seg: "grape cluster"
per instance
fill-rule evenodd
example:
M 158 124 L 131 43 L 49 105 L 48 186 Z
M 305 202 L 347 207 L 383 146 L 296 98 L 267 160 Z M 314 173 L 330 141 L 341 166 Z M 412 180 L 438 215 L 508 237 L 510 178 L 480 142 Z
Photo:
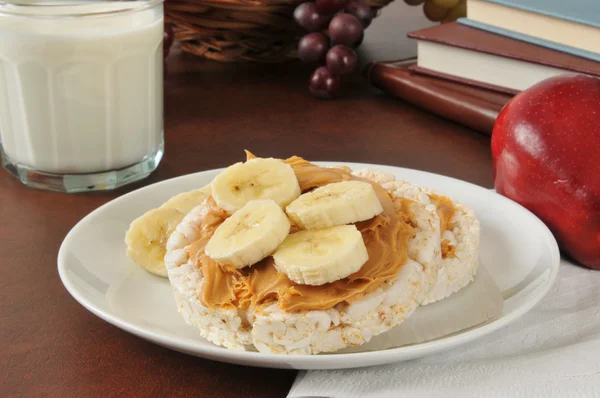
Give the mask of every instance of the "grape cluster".
M 404 0 L 408 5 L 415 6 L 423 4 L 423 12 L 428 19 L 434 22 L 451 22 L 457 20 L 458 18 L 466 16 L 466 0 Z
M 310 77 L 309 86 L 310 92 L 316 97 L 326 99 L 334 97 L 339 89 L 341 76 L 352 72 L 357 65 L 358 57 L 354 49 L 362 43 L 364 35 L 364 30 L 371 22 L 373 18 L 373 10 L 361 0 L 315 0 L 315 2 L 306 2 L 299 5 L 294 12 L 294 21 L 309 33 L 300 39 L 298 46 L 298 53 L 301 60 L 319 66 Z

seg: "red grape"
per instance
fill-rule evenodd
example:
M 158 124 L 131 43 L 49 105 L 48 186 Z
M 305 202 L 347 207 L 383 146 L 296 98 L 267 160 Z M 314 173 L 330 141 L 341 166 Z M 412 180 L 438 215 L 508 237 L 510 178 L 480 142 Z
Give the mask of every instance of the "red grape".
M 329 48 L 329 40 L 327 36 L 322 33 L 314 32 L 306 35 L 300 39 L 298 49 L 300 59 L 305 62 L 310 63 L 323 63 L 327 52 Z
M 316 0 L 316 7 L 318 11 L 322 14 L 329 15 L 333 14 L 343 9 L 347 5 L 349 0 Z
M 294 19 L 298 25 L 299 25 L 309 32 L 315 32 L 320 31 L 326 28 L 330 20 L 330 16 L 320 14 L 317 10 L 315 3 L 311 2 L 306 2 L 299 5 L 294 11 Z
M 355 16 L 362 24 L 363 28 L 367 28 L 370 24 L 373 18 L 373 13 L 371 7 L 365 4 L 363 0 L 351 0 L 345 8 L 346 12 Z
M 343 44 L 353 48 L 362 42 L 363 34 L 363 27 L 359 20 L 354 15 L 343 13 L 335 16 L 330 23 L 329 28 L 329 34 L 332 40 L 337 44 Z
M 332 74 L 337 75 L 351 73 L 357 65 L 358 56 L 354 50 L 344 45 L 336 45 L 327 52 L 326 59 L 327 67 Z
M 174 41 L 174 33 L 172 27 L 170 23 L 166 23 L 164 26 L 163 43 L 163 58 L 165 58 L 169 55 L 170 49 Z
M 334 75 L 325 67 L 319 67 L 312 75 L 310 79 L 309 85 L 309 89 L 312 95 L 319 98 L 326 99 L 332 98 L 336 93 L 339 88 L 340 82 L 339 76 Z

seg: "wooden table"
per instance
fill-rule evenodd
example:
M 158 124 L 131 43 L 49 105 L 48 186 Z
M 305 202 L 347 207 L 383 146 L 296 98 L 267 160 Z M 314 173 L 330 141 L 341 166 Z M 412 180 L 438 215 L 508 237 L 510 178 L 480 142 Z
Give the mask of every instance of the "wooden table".
M 272 65 L 226 65 L 199 61 L 185 55 L 177 54 L 171 57 L 165 85 L 166 128 L 166 154 L 158 170 L 147 180 L 116 192 L 74 195 L 43 192 L 27 188 L 4 171 L 0 169 L 0 396 L 108 397 L 117 396 L 284 397 L 296 375 L 294 371 L 241 367 L 209 361 L 171 351 L 133 336 L 95 317 L 71 298 L 60 282 L 56 267 L 57 253 L 62 240 L 72 226 L 92 210 L 127 191 L 158 181 L 188 173 L 224 166 L 244 159 L 243 149 L 247 148 L 260 156 L 286 157 L 295 154 L 314 160 L 370 162 L 415 168 L 460 178 L 490 188 L 492 184 L 489 138 L 425 113 L 409 105 L 371 89 L 358 77 L 347 85 L 346 96 L 334 101 L 322 101 L 311 98 L 306 87 L 310 69 L 300 64 Z

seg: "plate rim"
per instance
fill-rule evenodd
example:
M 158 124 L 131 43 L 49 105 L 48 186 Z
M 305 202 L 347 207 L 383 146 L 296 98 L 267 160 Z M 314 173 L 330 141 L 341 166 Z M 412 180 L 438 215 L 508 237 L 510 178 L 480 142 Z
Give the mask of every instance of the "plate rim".
M 550 254 L 552 262 L 548 279 L 536 294 L 525 304 L 506 315 L 492 320 L 480 326 L 434 340 L 411 345 L 381 350 L 353 353 L 327 353 L 316 355 L 285 355 L 233 350 L 213 345 L 201 345 L 189 339 L 167 336 L 146 329 L 96 307 L 79 292 L 72 283 L 67 271 L 67 250 L 79 229 L 84 227 L 97 214 L 107 207 L 116 206 L 135 194 L 155 188 L 159 185 L 202 174 L 219 172 L 225 168 L 210 169 L 187 174 L 156 182 L 124 194 L 98 207 L 79 220 L 70 230 L 61 243 L 57 258 L 57 265 L 59 276 L 64 287 L 77 302 L 93 314 L 110 324 L 134 335 L 165 347 L 199 357 L 219 361 L 259 367 L 303 369 L 337 369 L 361 367 L 403 361 L 449 350 L 469 341 L 475 340 L 506 326 L 531 310 L 547 293 L 553 285 L 558 273 L 561 258 L 558 243 L 549 229 L 537 216 L 520 204 L 492 191 L 473 183 L 444 175 L 415 169 L 389 165 L 366 163 L 330 161 L 314 161 L 313 163 L 324 165 L 343 165 L 360 167 L 387 168 L 395 169 L 400 173 L 404 171 L 424 173 L 432 177 L 440 177 L 486 191 L 500 198 L 511 205 L 516 205 L 533 217 L 547 239 L 553 246 Z M 320 366 L 318 362 L 325 362 L 326 366 Z

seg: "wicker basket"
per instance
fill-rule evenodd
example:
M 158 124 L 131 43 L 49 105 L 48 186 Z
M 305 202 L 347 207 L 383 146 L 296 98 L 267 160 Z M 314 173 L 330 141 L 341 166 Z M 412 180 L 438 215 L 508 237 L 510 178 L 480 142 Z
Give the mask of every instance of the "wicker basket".
M 165 5 L 166 21 L 172 23 L 175 35 L 184 51 L 203 57 L 225 62 L 242 61 L 269 62 L 281 62 L 297 57 L 296 48 L 298 40 L 305 33 L 292 21 L 292 15 L 295 7 L 305 0 L 166 0 Z M 377 11 L 393 0 L 366 0 L 367 4 Z

